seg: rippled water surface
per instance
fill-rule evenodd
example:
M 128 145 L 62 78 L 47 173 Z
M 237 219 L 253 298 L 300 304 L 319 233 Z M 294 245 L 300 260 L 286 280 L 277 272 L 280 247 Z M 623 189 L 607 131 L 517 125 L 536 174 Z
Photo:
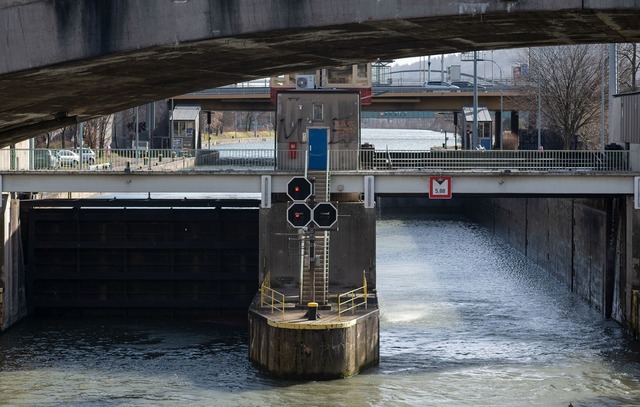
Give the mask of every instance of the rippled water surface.
M 321 382 L 278 381 L 258 371 L 248 360 L 247 336 L 245 327 L 222 326 L 205 321 L 194 322 L 133 319 L 30 319 L 0 335 L 0 405 L 137 406 L 269 406 L 273 405 L 348 406 L 568 406 L 640 406 L 640 356 L 638 344 L 625 335 L 614 322 L 607 321 L 542 271 L 480 227 L 462 220 L 400 215 L 386 216 L 378 222 L 377 243 L 378 290 L 381 310 L 381 365 L 350 379 Z

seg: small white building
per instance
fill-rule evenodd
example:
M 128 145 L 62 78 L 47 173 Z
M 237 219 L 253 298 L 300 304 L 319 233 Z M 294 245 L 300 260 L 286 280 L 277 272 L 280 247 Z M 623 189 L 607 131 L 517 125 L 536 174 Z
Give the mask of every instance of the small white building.
M 486 107 L 477 107 L 478 121 L 478 144 L 488 150 L 493 146 L 492 134 L 493 122 L 489 111 Z M 471 140 L 473 128 L 474 116 L 474 111 L 473 107 L 463 107 L 463 121 L 462 125 L 463 133 L 462 135 L 463 139 L 463 148 L 469 149 L 471 145 Z
M 197 106 L 175 106 L 170 116 L 170 129 L 173 129 L 170 133 L 170 148 L 177 150 L 186 149 L 196 149 L 198 146 L 200 124 L 199 120 L 201 107 Z

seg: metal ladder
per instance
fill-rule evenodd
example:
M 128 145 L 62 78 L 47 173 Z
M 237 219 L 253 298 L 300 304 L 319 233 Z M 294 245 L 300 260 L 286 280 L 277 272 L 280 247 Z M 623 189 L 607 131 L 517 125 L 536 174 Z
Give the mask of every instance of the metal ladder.
M 304 280 L 302 293 L 303 297 L 302 302 L 304 303 L 313 301 L 321 305 L 326 305 L 328 301 L 329 273 L 329 233 L 326 231 L 318 231 L 314 231 L 315 253 L 315 257 L 316 261 L 313 275 L 309 269 L 310 261 L 306 262 L 303 277 Z M 308 173 L 308 177 L 315 178 L 314 189 L 316 202 L 326 202 L 330 196 L 330 175 L 328 171 L 316 171 Z M 310 245 L 307 245 L 306 252 L 310 254 Z M 314 281 L 315 291 L 310 287 Z

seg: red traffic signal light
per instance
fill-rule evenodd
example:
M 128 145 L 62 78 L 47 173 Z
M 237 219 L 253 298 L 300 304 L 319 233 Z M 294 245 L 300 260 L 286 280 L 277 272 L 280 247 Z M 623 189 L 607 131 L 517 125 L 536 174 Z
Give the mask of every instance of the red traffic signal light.
M 306 201 L 312 194 L 312 184 L 307 178 L 303 177 L 293 177 L 289 182 L 287 186 L 287 194 L 291 200 L 296 201 Z
M 287 220 L 290 225 L 296 228 L 303 228 L 307 226 L 311 221 L 312 217 L 312 211 L 310 207 L 305 203 L 295 203 L 291 204 L 287 210 Z

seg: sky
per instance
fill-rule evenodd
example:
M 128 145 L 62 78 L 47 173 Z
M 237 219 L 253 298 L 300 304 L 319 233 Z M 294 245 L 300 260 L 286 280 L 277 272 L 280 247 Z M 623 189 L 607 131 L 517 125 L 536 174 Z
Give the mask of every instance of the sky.
M 518 50 L 500 50 L 496 51 L 480 51 L 477 57 L 487 59 L 483 62 L 478 62 L 478 70 L 483 72 L 486 71 L 488 77 L 492 67 L 494 71 L 493 74 L 496 78 L 499 76 L 497 65 L 502 69 L 503 78 L 507 78 L 511 77 L 512 71 L 512 67 L 517 64 L 514 61 L 517 55 Z M 460 61 L 461 53 L 444 54 L 444 66 L 446 70 L 451 64 L 460 64 L 463 72 L 473 72 L 473 64 L 469 61 Z M 392 66 L 394 71 L 404 69 L 401 67 L 413 64 L 418 64 L 424 58 L 425 67 L 428 57 L 421 57 L 403 58 L 395 60 Z M 431 66 L 432 70 L 440 70 L 441 64 L 441 55 L 431 56 Z M 419 69 L 419 64 L 411 68 Z M 472 57 L 468 53 L 465 57 Z M 496 63 L 489 62 L 490 60 Z

